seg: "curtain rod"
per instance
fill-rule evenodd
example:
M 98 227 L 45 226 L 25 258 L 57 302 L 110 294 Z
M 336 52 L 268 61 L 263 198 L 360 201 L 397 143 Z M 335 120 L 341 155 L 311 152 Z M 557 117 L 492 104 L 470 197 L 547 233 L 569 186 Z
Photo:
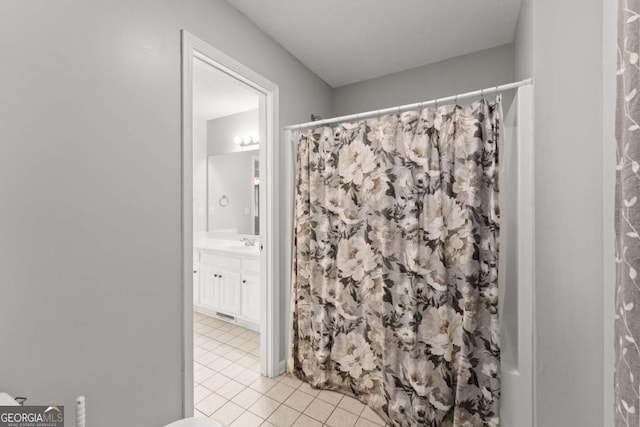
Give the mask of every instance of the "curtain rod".
M 511 83 L 465 93 L 442 98 L 437 98 L 429 101 L 421 102 L 388 108 L 349 115 L 316 121 L 293 125 L 285 126 L 283 130 L 293 130 L 320 126 L 333 123 L 349 121 L 350 120 L 367 118 L 392 113 L 398 113 L 404 110 L 408 110 L 455 101 L 460 98 L 465 98 L 496 93 L 521 87 L 532 84 L 532 78 L 520 81 Z

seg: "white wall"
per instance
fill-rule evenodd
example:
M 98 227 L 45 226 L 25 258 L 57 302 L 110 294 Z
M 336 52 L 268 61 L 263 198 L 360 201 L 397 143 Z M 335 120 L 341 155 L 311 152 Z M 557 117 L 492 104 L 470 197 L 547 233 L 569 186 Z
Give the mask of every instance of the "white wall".
M 509 44 L 447 60 L 337 88 L 333 92 L 333 116 L 345 115 L 433 99 L 437 97 L 444 97 L 511 82 L 513 78 L 513 45 Z
M 597 427 L 603 426 L 603 299 L 602 292 L 603 264 L 603 108 L 602 47 L 603 5 L 601 0 L 536 0 L 534 7 L 534 57 L 535 98 L 536 235 L 537 395 L 537 426 L 562 427 L 568 426 Z
M 208 151 L 209 155 L 255 150 L 255 147 L 241 147 L 233 141 L 236 136 L 259 135 L 259 112 L 257 108 L 256 109 L 227 116 L 212 120 L 207 121 L 207 133 Z M 256 105 L 258 103 L 256 95 Z
M 207 232 L 207 122 L 203 120 L 198 120 L 194 119 L 193 124 L 193 215 L 194 217 L 193 226 L 193 232 Z
M 232 153 L 209 156 L 208 162 L 209 168 L 209 177 L 208 182 L 210 206 L 209 211 L 209 232 L 227 231 L 239 234 L 252 234 L 252 226 L 253 218 L 252 214 L 253 192 L 253 158 L 259 155 L 258 150 Z M 223 207 L 219 204 L 219 200 L 226 195 L 228 199 L 228 205 Z
M 72 416 L 75 396 L 86 394 L 89 423 L 94 427 L 161 426 L 181 416 L 182 391 L 181 387 L 180 166 L 180 29 L 186 29 L 279 85 L 281 125 L 306 121 L 310 112 L 329 116 L 331 89 L 223 0 L 154 1 L 0 0 L 0 55 L 5 66 L 0 67 L 0 183 L 0 296 L 0 390 L 29 397 L 29 403 L 63 404 Z M 289 260 L 284 256 L 282 270 Z

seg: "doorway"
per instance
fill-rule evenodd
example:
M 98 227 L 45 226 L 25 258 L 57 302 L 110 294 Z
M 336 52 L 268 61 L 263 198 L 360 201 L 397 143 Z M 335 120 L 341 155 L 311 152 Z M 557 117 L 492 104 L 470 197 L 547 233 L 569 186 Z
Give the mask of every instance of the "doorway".
M 194 413 L 194 323 L 209 323 L 197 326 L 201 332 L 214 327 L 237 333 L 236 337 L 225 337 L 259 357 L 259 373 L 270 378 L 281 373 L 279 311 L 278 269 L 275 256 L 278 247 L 277 208 L 278 192 L 275 173 L 277 134 L 278 86 L 184 30 L 182 36 L 182 296 L 183 318 L 183 411 L 186 417 Z M 206 76 L 214 98 L 207 108 L 199 97 L 196 76 Z M 257 337 L 250 332 L 259 333 L 259 352 L 249 348 Z M 233 129 L 229 135 L 220 130 L 225 127 Z M 206 177 L 206 182 L 193 177 Z M 216 138 L 209 138 L 209 129 Z M 235 128 L 228 122 L 236 122 Z

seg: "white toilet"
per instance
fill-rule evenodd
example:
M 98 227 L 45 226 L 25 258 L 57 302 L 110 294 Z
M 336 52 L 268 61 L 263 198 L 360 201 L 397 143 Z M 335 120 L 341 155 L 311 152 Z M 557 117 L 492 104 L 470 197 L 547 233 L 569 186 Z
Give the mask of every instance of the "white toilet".
M 165 426 L 166 427 L 226 427 L 228 426 L 220 421 L 202 417 L 192 417 L 176 421 Z

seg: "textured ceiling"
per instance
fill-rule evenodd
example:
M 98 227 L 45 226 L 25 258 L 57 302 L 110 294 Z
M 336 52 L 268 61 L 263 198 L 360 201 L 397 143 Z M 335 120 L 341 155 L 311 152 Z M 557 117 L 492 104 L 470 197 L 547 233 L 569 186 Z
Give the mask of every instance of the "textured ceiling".
M 199 120 L 209 120 L 233 114 L 258 108 L 258 95 L 248 89 L 233 78 L 198 59 L 194 59 L 193 76 L 193 118 Z
M 514 37 L 521 0 L 270 0 L 227 0 L 258 26 L 332 87 L 336 87 L 412 68 L 512 42 Z

